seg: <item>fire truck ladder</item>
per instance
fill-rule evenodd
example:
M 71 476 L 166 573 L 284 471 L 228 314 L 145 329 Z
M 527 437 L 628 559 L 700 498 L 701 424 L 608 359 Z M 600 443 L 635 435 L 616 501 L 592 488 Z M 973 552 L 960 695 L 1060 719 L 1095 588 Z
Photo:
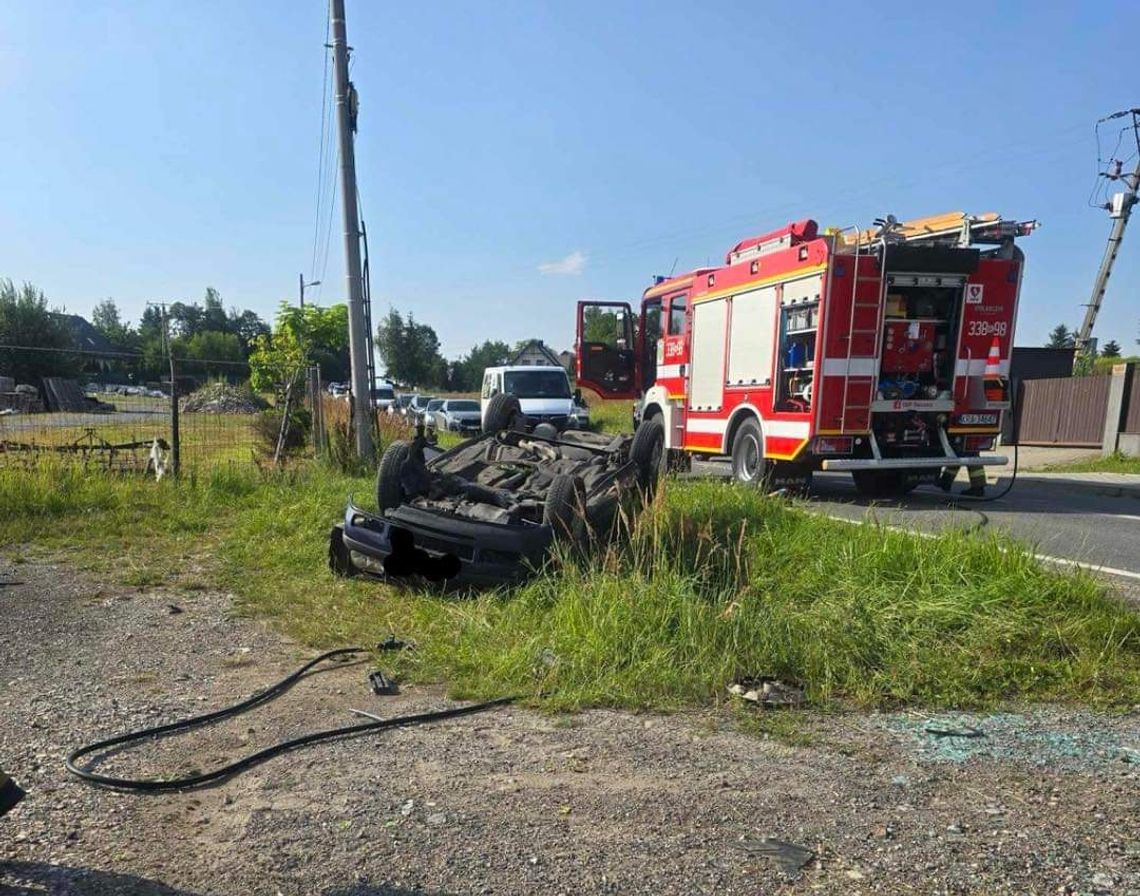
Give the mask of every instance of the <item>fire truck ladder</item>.
M 868 336 L 872 338 L 871 358 L 879 357 L 881 333 L 880 316 L 886 291 L 885 260 L 886 246 L 882 246 L 879 276 L 861 276 L 859 261 L 865 253 L 861 253 L 862 244 L 857 230 L 855 242 L 854 272 L 847 337 L 846 366 L 842 406 L 841 427 L 845 431 L 849 428 L 848 419 L 849 410 L 865 410 L 867 414 L 866 425 L 870 428 L 870 408 L 874 398 L 876 374 L 852 376 L 851 370 L 856 337 Z M 850 391 L 853 379 L 859 379 L 859 385 L 866 385 L 868 393 L 867 401 L 852 409 Z M 879 280 L 879 289 L 874 300 L 860 299 L 859 283 Z M 859 309 L 873 311 L 875 324 L 872 329 L 855 327 Z

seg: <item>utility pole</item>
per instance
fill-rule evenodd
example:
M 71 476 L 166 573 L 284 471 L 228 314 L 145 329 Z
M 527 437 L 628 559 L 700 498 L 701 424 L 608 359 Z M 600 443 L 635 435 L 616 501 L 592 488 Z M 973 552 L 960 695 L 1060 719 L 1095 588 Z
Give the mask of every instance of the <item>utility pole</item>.
M 374 457 L 371 394 L 372 385 L 368 379 L 366 315 L 364 305 L 360 247 L 360 233 L 354 151 L 354 133 L 356 129 L 357 95 L 348 75 L 349 48 L 347 44 L 344 0 L 330 0 L 330 14 L 333 37 L 333 63 L 340 160 L 340 177 L 349 317 L 349 331 L 353 417 L 357 456 L 369 462 Z
M 1114 221 L 1103 258 L 1095 280 L 1084 318 L 1075 340 L 1078 356 L 1089 349 L 1094 324 L 1103 301 L 1109 278 L 1133 208 L 1137 203 L 1137 193 L 1140 186 L 1140 158 L 1132 174 L 1121 174 L 1122 164 L 1116 160 L 1110 169 L 1101 175 L 1112 181 L 1121 181 L 1125 187 L 1125 191 L 1114 194 L 1104 206 Z M 1133 130 L 1140 150 L 1140 107 L 1116 113 L 1101 120 L 1106 121 L 1131 115 Z

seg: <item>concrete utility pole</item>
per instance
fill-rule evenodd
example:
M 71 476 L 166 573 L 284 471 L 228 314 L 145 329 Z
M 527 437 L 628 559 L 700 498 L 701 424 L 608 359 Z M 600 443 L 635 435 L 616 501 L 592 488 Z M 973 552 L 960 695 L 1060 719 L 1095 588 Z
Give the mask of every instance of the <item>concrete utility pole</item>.
M 1122 174 L 1120 162 L 1116 162 L 1114 168 L 1102 175 L 1110 180 L 1121 181 L 1127 189 L 1122 193 L 1116 193 L 1104 207 L 1114 220 L 1105 253 L 1096 277 L 1084 319 L 1075 340 L 1078 355 L 1089 348 L 1093 327 L 1104 298 L 1109 278 L 1133 208 L 1137 203 L 1137 194 L 1140 183 L 1140 159 L 1136 167 L 1132 174 Z M 1131 115 L 1133 120 L 1133 128 L 1138 138 L 1137 142 L 1140 149 L 1140 109 L 1133 109 L 1111 115 L 1103 121 Z
M 356 92 L 348 77 L 349 49 L 347 45 L 344 0 L 330 0 L 330 14 L 333 37 L 333 62 L 340 159 L 340 179 L 344 234 L 349 320 L 349 332 L 354 433 L 357 455 L 368 462 L 373 459 L 372 423 L 371 384 L 368 380 L 366 316 L 364 306 L 360 248 L 360 233 L 354 151 L 357 103 Z

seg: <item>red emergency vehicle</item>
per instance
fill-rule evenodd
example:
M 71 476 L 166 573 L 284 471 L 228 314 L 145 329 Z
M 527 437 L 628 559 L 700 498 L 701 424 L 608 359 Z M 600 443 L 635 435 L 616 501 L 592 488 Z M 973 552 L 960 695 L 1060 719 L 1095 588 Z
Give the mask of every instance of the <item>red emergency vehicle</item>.
M 957 212 L 908 222 L 887 218 L 869 230 L 823 231 L 810 219 L 741 242 L 728 251 L 723 265 L 658 280 L 645 291 L 637 314 L 628 303 L 585 301 L 578 303 L 577 379 L 604 397 L 637 399 L 635 422 L 661 418 L 668 458 L 674 465 L 698 454 L 731 456 L 734 476 L 743 482 L 805 483 L 814 469 L 851 471 L 861 492 L 878 496 L 902 493 L 947 471 L 1005 463 L 1005 458 L 979 455 L 992 448 L 1009 402 L 1009 365 L 1024 257 L 1014 240 L 1032 232 L 1038 224 Z

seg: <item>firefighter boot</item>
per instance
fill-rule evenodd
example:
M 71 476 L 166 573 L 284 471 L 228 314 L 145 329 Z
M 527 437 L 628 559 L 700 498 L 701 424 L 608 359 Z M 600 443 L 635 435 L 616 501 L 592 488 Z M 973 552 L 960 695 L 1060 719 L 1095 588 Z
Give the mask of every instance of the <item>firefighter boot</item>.
M 972 497 L 980 497 L 984 496 L 986 484 L 985 467 L 969 467 L 968 471 L 970 486 L 963 494 Z
M 937 483 L 943 492 L 949 492 L 951 489 L 958 473 L 959 467 L 947 467 L 942 470 Z
M 25 792 L 9 777 L 0 769 L 0 816 L 4 815 L 21 801 L 25 797 Z

